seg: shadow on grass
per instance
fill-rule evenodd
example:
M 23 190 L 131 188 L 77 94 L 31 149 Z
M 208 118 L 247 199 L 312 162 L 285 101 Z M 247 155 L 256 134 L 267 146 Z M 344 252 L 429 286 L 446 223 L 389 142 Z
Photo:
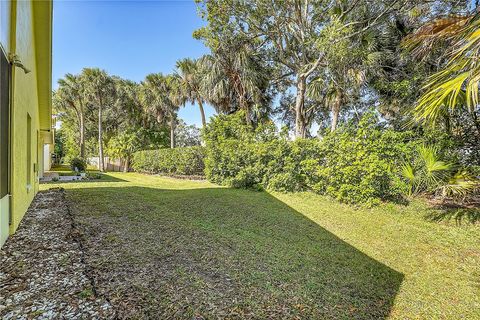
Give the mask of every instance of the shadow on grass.
M 480 223 L 480 207 L 468 207 L 460 205 L 452 204 L 448 204 L 446 205 L 438 205 L 434 207 L 431 211 L 426 217 L 427 221 L 438 222 L 455 222 L 456 225 L 469 224 L 475 224 Z
M 200 315 L 206 318 L 227 318 L 244 319 L 248 318 L 359 319 L 383 319 L 388 317 L 403 278 L 402 274 L 371 258 L 269 194 L 264 192 L 219 188 L 172 190 L 141 187 L 116 187 L 86 188 L 67 190 L 67 197 L 77 222 L 81 227 L 87 262 L 90 266 L 100 293 L 105 294 L 117 309 L 119 317 L 190 318 Z

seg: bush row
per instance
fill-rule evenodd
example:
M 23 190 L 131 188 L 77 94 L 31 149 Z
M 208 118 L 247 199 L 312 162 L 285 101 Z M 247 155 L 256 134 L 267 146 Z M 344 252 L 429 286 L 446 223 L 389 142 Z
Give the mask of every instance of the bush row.
M 403 162 L 411 158 L 418 143 L 413 140 L 412 132 L 398 132 L 380 127 L 374 114 L 367 115 L 359 122 L 325 135 L 322 140 L 316 139 L 298 139 L 292 142 L 283 134 L 276 134 L 273 124 L 262 125 L 253 130 L 248 130 L 240 113 L 228 116 L 219 116 L 213 119 L 204 132 L 206 144 L 205 172 L 208 179 L 213 182 L 239 188 L 259 187 L 279 191 L 295 191 L 310 190 L 333 197 L 343 202 L 374 205 L 383 200 L 397 198 L 407 189 L 406 183 L 400 179 L 399 171 Z
M 195 146 L 193 147 L 182 147 L 171 149 L 148 150 L 136 152 L 133 157 L 133 161 L 132 166 L 135 171 L 151 173 L 156 173 L 182 175 L 204 175 L 204 148 L 199 146 Z

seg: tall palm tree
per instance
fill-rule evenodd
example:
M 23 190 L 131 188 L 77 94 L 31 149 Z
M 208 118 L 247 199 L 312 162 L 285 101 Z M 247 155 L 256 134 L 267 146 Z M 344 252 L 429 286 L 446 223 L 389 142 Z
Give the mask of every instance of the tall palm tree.
M 105 109 L 113 106 L 115 94 L 115 84 L 113 79 L 103 70 L 96 68 L 84 68 L 80 76 L 84 86 L 87 99 L 92 103 L 92 107 L 98 111 L 98 140 L 99 162 L 99 167 L 100 171 L 105 171 L 104 162 L 103 133 L 103 113 Z
M 168 75 L 166 78 L 167 94 L 167 98 L 166 111 L 169 121 L 170 126 L 171 148 L 175 148 L 176 143 L 175 140 L 175 130 L 178 119 L 177 118 L 178 108 L 179 110 L 180 106 L 185 104 L 187 98 L 184 94 L 183 87 L 181 82 L 179 78 L 173 75 Z
M 174 76 L 168 75 L 166 76 L 160 73 L 155 74 L 149 74 L 141 84 L 141 98 L 145 111 L 155 117 L 157 123 L 161 124 L 168 123 L 170 127 L 171 144 L 171 148 L 175 148 L 175 126 L 177 119 L 177 112 L 180 106 L 185 103 L 178 80 Z
M 202 121 L 203 129 L 206 125 L 206 119 L 203 104 L 205 102 L 204 95 L 201 89 L 201 74 L 198 67 L 199 61 L 188 58 L 177 60 L 176 66 L 177 70 L 175 74 L 179 81 L 180 87 L 185 98 L 189 102 L 193 104 L 197 103 L 199 107 Z
M 66 111 L 72 109 L 76 115 L 79 127 L 79 137 L 80 157 L 85 158 L 85 114 L 86 110 L 85 101 L 85 91 L 81 80 L 79 76 L 68 73 L 63 78 L 58 80 L 59 87 L 55 92 L 53 102 L 54 102 L 54 106 L 58 111 L 62 110 Z

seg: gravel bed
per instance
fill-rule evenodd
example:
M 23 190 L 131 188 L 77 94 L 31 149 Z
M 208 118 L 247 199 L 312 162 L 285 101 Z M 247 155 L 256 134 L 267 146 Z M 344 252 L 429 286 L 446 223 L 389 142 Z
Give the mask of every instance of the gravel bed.
M 88 269 L 83 258 L 82 244 L 65 200 L 65 195 L 63 189 L 53 189 L 38 193 L 15 234 L 10 237 L 0 251 L 0 319 L 111 319 L 116 317 L 110 302 L 104 297 L 98 295 Z

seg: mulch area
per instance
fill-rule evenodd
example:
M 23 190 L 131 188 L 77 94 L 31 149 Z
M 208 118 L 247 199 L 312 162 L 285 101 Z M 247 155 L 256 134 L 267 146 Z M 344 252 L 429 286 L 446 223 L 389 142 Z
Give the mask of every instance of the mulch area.
M 90 271 L 84 260 L 83 246 L 65 199 L 64 189 L 52 189 L 40 193 L 36 196 L 16 233 L 10 237 L 0 251 L 0 319 L 111 319 L 116 317 L 113 307 L 106 298 L 98 294 Z

